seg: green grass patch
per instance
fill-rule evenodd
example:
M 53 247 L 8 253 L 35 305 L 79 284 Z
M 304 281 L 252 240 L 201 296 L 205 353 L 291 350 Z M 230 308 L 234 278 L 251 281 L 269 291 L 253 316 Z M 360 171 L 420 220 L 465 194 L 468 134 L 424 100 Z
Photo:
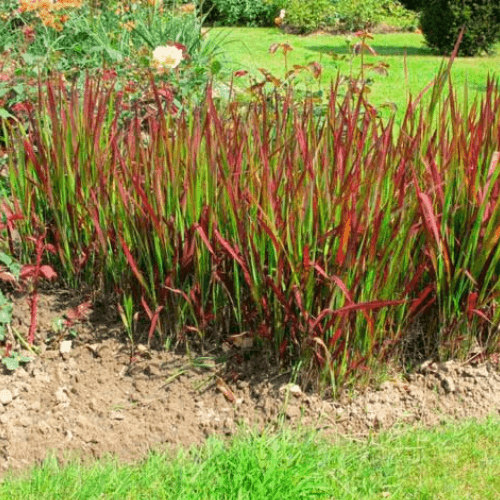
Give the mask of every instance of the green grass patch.
M 217 28 L 212 31 L 214 35 L 220 36 L 228 65 L 234 70 L 246 69 L 258 76 L 258 68 L 264 68 L 280 78 L 285 74 L 284 59 L 280 51 L 273 54 L 269 53 L 269 47 L 275 43 L 288 43 L 293 49 L 288 55 L 288 66 L 301 65 L 316 61 L 323 65 L 322 86 L 327 87 L 330 81 L 335 79 L 338 72 L 345 75 L 352 73 L 359 74 L 361 60 L 359 55 L 351 59 L 346 35 L 321 35 L 301 36 L 286 34 L 276 28 Z M 373 72 L 365 73 L 371 80 L 371 102 L 376 106 L 391 104 L 383 116 L 388 116 L 393 104 L 397 109 L 399 121 L 403 117 L 409 93 L 415 97 L 435 77 L 444 58 L 434 54 L 425 44 L 424 36 L 416 33 L 374 34 L 374 39 L 368 42 L 378 55 L 365 54 L 365 62 L 373 64 L 384 62 L 389 65 L 387 77 Z M 484 92 L 487 75 L 492 74 L 500 67 L 500 54 L 492 56 L 457 58 L 453 65 L 452 76 L 456 89 L 461 90 L 466 82 L 471 100 L 477 92 Z M 312 79 L 309 80 L 310 88 L 315 89 Z M 406 58 L 407 72 L 405 68 L 405 54 Z
M 22 476 L 8 475 L 0 486 L 0 499 L 88 499 L 92 498 L 121 499 L 151 498 L 158 499 L 260 499 L 265 500 L 289 498 L 362 499 L 495 499 L 500 486 L 500 450 L 497 445 L 500 422 L 496 417 L 482 423 L 474 421 L 447 425 L 430 430 L 422 428 L 384 433 L 364 441 L 357 441 L 343 438 L 332 444 L 328 440 L 310 432 L 284 432 L 274 435 L 242 433 L 228 443 L 212 437 L 202 447 L 183 450 L 174 455 L 151 454 L 147 460 L 133 465 L 122 465 L 110 458 L 86 467 L 74 461 L 62 468 L 54 458 Z

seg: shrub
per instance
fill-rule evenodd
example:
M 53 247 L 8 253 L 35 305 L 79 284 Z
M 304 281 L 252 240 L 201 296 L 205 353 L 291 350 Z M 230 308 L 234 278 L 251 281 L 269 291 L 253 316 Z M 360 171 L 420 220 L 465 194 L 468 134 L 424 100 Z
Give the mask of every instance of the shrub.
M 303 33 L 310 32 L 318 29 L 324 26 L 332 24 L 332 19 L 335 14 L 334 6 L 331 0 L 289 0 L 286 4 L 286 11 L 285 24 L 294 30 Z
M 348 30 L 355 31 L 370 28 L 379 22 L 386 13 L 383 2 L 382 4 L 379 0 L 339 0 L 336 6 L 342 25 Z
M 285 5 L 285 0 L 205 0 L 201 6 L 203 13 L 207 15 L 206 21 L 210 22 L 214 22 L 219 25 L 232 26 L 272 26 L 279 11 Z
M 414 13 L 408 11 L 399 1 L 393 0 L 335 0 L 334 7 L 338 23 L 342 28 L 348 31 L 354 31 L 370 29 L 383 20 L 390 18 L 388 23 L 392 25 L 396 20 L 399 27 L 410 29 L 416 26 L 416 17 Z
M 400 2 L 406 9 L 411 10 L 418 12 L 422 10 L 423 8 L 424 1 L 422 0 L 400 0 Z
M 425 5 L 422 12 L 421 25 L 427 44 L 442 54 L 448 54 L 452 52 L 461 30 L 465 27 L 464 35 L 458 51 L 458 55 L 469 56 L 474 56 L 484 52 L 490 53 L 494 46 L 500 39 L 500 3 L 496 0 L 429 0 Z

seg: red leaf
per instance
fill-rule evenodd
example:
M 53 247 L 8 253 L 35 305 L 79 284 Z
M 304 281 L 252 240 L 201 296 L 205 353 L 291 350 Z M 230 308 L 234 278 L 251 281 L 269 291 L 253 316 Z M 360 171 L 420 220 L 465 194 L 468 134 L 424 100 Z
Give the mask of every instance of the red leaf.
M 371 33 L 366 30 L 358 30 L 354 35 L 355 37 L 365 39 L 373 39 L 374 37 Z
M 73 308 L 69 309 L 66 313 L 66 317 L 71 320 L 79 320 L 87 317 L 92 311 L 92 301 L 88 300 Z
M 12 283 L 16 283 L 16 280 L 14 276 L 10 272 L 0 271 L 0 280 L 6 282 Z
M 346 256 L 349 239 L 351 231 L 351 215 L 349 215 L 343 227 L 342 233 L 336 259 L 338 265 L 343 266 Z
M 427 266 L 425 263 L 419 265 L 414 276 L 406 286 L 403 292 L 403 296 L 405 296 L 412 292 L 413 290 L 419 282 L 420 279 L 424 271 L 426 270 Z
M 155 312 L 152 317 L 151 322 L 151 323 L 148 334 L 148 339 L 151 339 L 156 328 L 160 313 L 164 308 L 164 306 L 159 306 L 155 311 Z
M 281 359 L 283 359 L 286 349 L 288 343 L 286 338 L 284 338 L 281 343 L 279 349 L 280 360 Z
M 317 62 L 312 62 L 308 64 L 308 66 L 313 75 L 314 78 L 317 79 L 321 76 L 322 70 L 322 66 Z
M 424 217 L 424 222 L 426 226 L 430 229 L 434 236 L 436 242 L 440 242 L 441 238 L 437 223 L 436 217 L 434 213 L 431 201 L 429 197 L 426 193 L 420 192 L 419 191 L 418 196 L 420 201 Z
M 152 320 L 153 316 L 153 314 L 147 303 L 144 298 L 144 296 L 141 296 L 141 303 L 150 321 Z
M 375 301 L 351 304 L 341 307 L 333 311 L 333 314 L 342 314 L 346 312 L 350 312 L 358 310 L 368 310 L 379 309 L 379 308 L 402 304 L 406 302 L 406 300 L 402 299 L 401 300 Z
M 31 278 L 35 275 L 34 274 L 36 267 L 32 265 L 24 265 L 21 270 L 19 275 L 21 279 L 26 279 Z
M 44 266 L 41 266 L 39 271 L 41 276 L 50 281 L 51 280 L 57 278 L 57 274 L 51 266 L 47 265 L 42 265 Z
M 344 294 L 349 302 L 352 303 L 353 301 L 352 297 L 349 291 L 346 286 L 343 282 L 340 277 L 334 275 L 330 278 L 334 281 Z
M 249 89 L 250 92 L 255 92 L 262 91 L 263 86 L 264 87 L 266 82 L 264 80 L 263 82 L 257 83 L 252 85 Z
M 424 223 L 427 228 L 433 235 L 439 250 L 441 251 L 445 264 L 446 270 L 449 276 L 451 271 L 448 251 L 439 230 L 436 216 L 433 209 L 431 201 L 428 195 L 418 190 L 418 196 L 421 206 L 424 218 Z
M 478 293 L 476 292 L 472 292 L 468 294 L 467 301 L 467 314 L 469 321 L 471 321 L 473 312 L 476 306 L 477 302 Z
M 216 379 L 216 386 L 219 391 L 224 395 L 229 402 L 235 402 L 236 398 L 233 393 L 221 377 L 217 376 Z
M 300 292 L 297 286 L 298 285 L 293 285 L 292 290 L 293 290 L 293 294 L 295 298 L 295 301 L 301 313 L 307 321 L 308 313 L 304 308 L 303 306 L 302 299 Z
M 188 268 L 191 264 L 193 260 L 194 256 L 195 248 L 195 239 L 190 232 L 186 236 L 183 244 L 180 262 L 181 268 L 184 269 Z
M 304 247 L 303 254 L 303 264 L 305 269 L 307 269 L 309 268 L 311 263 L 310 258 L 309 245 L 305 245 Z
M 252 282 L 249 271 L 245 263 L 241 257 L 237 248 L 233 248 L 228 241 L 224 239 L 217 229 L 215 229 L 215 235 L 217 239 L 229 254 L 240 266 L 243 272 L 246 281 L 249 286 L 252 287 Z
M 150 217 L 157 231 L 161 233 L 160 225 L 160 221 L 151 204 L 148 199 L 146 194 L 140 183 L 140 179 L 137 175 L 133 175 L 132 180 L 135 190 L 141 199 L 142 203 L 142 207 L 146 210 Z
M 333 336 L 329 339 L 328 340 L 328 346 L 331 348 L 335 345 L 342 334 L 342 329 L 340 328 L 338 328 Z
M 428 285 L 422 292 L 419 297 L 414 300 L 408 312 L 409 315 L 411 315 L 415 312 L 425 299 L 434 289 L 434 285 Z
M 334 310 L 330 309 L 325 309 L 320 312 L 320 313 L 315 319 L 314 321 L 310 321 L 310 326 L 309 326 L 311 334 L 315 336 L 315 332 L 318 325 L 326 316 L 334 314 Z
M 477 309 L 473 309 L 472 312 L 488 322 L 488 323 L 493 324 L 489 318 L 481 311 Z
M 329 280 L 330 278 L 326 273 L 321 267 L 318 263 L 314 263 L 313 266 L 318 272 L 321 276 Z
M 53 254 L 53 255 L 57 255 L 57 250 L 55 246 L 55 245 L 49 243 L 45 243 L 45 250 Z
M 336 276 L 337 275 L 328 276 L 322 268 L 316 263 L 314 263 L 314 268 L 317 270 L 319 274 L 325 278 L 334 282 L 341 290 L 350 303 L 354 302 L 353 301 L 352 297 L 349 291 L 346 286 L 343 282 L 340 277 Z
M 144 288 L 148 288 L 145 281 L 137 266 L 137 265 L 126 243 L 123 239 L 121 235 L 118 235 L 124 252 L 128 262 L 134 274 L 140 283 Z
M 174 42 L 169 44 L 177 48 L 182 51 L 187 53 L 188 51 L 187 47 L 179 42 Z

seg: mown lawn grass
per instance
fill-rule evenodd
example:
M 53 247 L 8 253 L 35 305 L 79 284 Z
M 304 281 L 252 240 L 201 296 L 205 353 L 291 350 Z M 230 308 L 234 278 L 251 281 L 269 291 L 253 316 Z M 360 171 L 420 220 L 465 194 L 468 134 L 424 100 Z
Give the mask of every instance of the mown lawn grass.
M 337 73 L 349 75 L 352 69 L 354 76 L 359 73 L 361 59 L 359 55 L 352 59 L 346 41 L 347 35 L 319 35 L 301 36 L 286 34 L 275 28 L 214 28 L 210 36 L 218 36 L 225 51 L 226 64 L 234 71 L 244 69 L 251 71 L 253 75 L 258 75 L 258 68 L 264 68 L 282 78 L 285 72 L 283 54 L 279 51 L 271 55 L 268 48 L 275 43 L 288 43 L 293 49 L 288 55 L 288 68 L 296 64 L 303 65 L 313 61 L 320 62 L 323 67 L 322 85 L 326 88 L 331 80 L 336 78 Z M 365 63 L 377 64 L 383 62 L 389 64 L 388 75 L 384 76 L 373 72 L 367 72 L 366 76 L 372 79 L 370 96 L 372 104 L 376 106 L 392 104 L 382 112 L 387 117 L 394 105 L 398 111 L 398 120 L 402 119 L 409 94 L 415 97 L 435 76 L 444 58 L 436 55 L 426 45 L 423 35 L 415 33 L 396 33 L 394 34 L 377 34 L 369 43 L 378 55 L 365 54 Z M 484 91 L 488 74 L 494 74 L 500 67 L 500 50 L 495 55 L 470 58 L 458 58 L 453 65 L 452 76 L 456 89 L 462 90 L 466 82 L 469 94 L 468 98 L 472 103 L 475 93 Z M 310 88 L 316 89 L 310 78 Z M 329 53 L 336 54 L 336 60 Z M 346 59 L 340 60 L 343 55 Z
M 339 438 L 334 444 L 312 432 L 284 432 L 276 434 L 241 433 L 230 442 L 211 437 L 202 447 L 182 450 L 176 455 L 152 453 L 144 462 L 132 465 L 120 465 L 109 458 L 87 467 L 74 462 L 61 469 L 55 460 L 49 460 L 26 476 L 5 477 L 0 487 L 0 499 L 126 499 L 144 498 L 185 500 L 216 499 L 304 499 L 308 498 L 361 500 L 366 499 L 497 499 L 500 488 L 500 450 L 498 443 L 500 420 L 493 417 L 484 422 L 471 421 L 454 424 L 450 423 L 430 430 L 422 428 L 393 430 L 365 440 Z

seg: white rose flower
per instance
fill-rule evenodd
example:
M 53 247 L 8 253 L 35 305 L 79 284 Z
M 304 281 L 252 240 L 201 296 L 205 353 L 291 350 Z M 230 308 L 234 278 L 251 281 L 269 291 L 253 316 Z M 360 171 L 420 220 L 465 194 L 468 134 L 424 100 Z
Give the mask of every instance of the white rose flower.
M 183 58 L 183 54 L 182 50 L 174 46 L 158 46 L 153 52 L 153 63 L 157 66 L 164 68 L 173 69 L 179 65 Z

